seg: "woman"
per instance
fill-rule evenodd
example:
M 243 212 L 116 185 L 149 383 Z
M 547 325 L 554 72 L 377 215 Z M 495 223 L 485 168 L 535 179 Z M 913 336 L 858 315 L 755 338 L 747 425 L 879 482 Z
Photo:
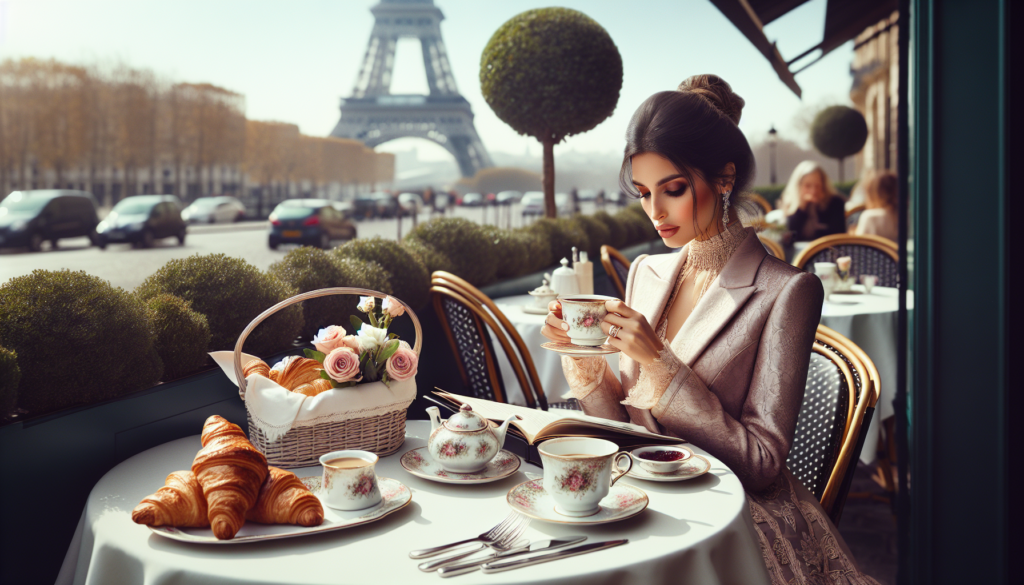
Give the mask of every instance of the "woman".
M 889 171 L 882 171 L 873 175 L 868 181 L 865 187 L 866 208 L 861 214 L 855 231 L 855 235 L 876 235 L 896 241 L 898 236 L 898 230 L 896 209 L 897 199 L 897 176 Z
M 781 196 L 782 207 L 787 217 L 788 229 L 795 235 L 795 241 L 810 241 L 828 235 L 846 232 L 844 202 L 830 181 L 826 172 L 817 162 L 807 160 L 800 163 L 794 170 Z
M 734 210 L 755 169 L 751 149 L 737 126 L 744 102 L 718 77 L 706 74 L 685 80 L 677 91 L 656 93 L 641 105 L 630 122 L 621 176 L 624 190 L 640 197 L 643 207 L 668 247 L 682 247 L 681 253 L 639 257 L 630 267 L 625 301 L 609 301 L 602 328 L 609 336 L 608 342 L 619 350 L 620 380 L 611 372 L 604 357 L 562 357 L 563 369 L 573 393 L 587 414 L 644 425 L 649 431 L 683 437 L 729 465 L 746 488 L 755 530 L 773 583 L 849 582 L 876 583 L 859 573 L 843 541 L 810 492 L 791 476 L 785 465 L 802 400 L 813 339 L 824 295 L 820 280 L 768 255 L 752 229 L 741 227 Z M 568 342 L 560 305 L 552 301 L 542 334 L 555 341 Z

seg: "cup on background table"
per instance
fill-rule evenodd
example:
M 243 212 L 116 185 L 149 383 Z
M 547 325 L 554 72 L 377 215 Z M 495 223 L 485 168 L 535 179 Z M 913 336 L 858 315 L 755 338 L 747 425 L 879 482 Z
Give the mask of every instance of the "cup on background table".
M 861 282 L 865 288 L 865 293 L 870 294 L 873 288 L 878 282 L 878 277 L 874 275 L 861 275 L 860 278 Z
M 629 472 L 634 461 L 628 452 L 620 451 L 617 444 L 603 439 L 567 437 L 544 441 L 539 448 L 544 470 L 543 481 L 545 491 L 550 494 L 555 503 L 555 512 L 570 517 L 586 517 L 597 513 L 600 509 L 599 503 L 609 492 L 610 487 Z M 626 457 L 627 464 L 623 470 L 618 467 L 621 457 Z M 613 464 L 617 473 L 613 476 Z
M 601 328 L 601 323 L 607 313 L 605 302 L 618 299 L 614 297 L 598 295 L 569 294 L 558 298 L 562 308 L 563 320 L 569 325 L 568 336 L 573 344 L 584 346 L 600 346 L 606 342 L 607 336 Z
M 322 487 L 324 503 L 334 509 L 348 511 L 368 508 L 383 502 L 375 473 L 375 465 L 379 459 L 377 455 L 371 452 L 356 450 L 347 450 L 328 453 L 320 457 L 320 462 L 323 467 Z

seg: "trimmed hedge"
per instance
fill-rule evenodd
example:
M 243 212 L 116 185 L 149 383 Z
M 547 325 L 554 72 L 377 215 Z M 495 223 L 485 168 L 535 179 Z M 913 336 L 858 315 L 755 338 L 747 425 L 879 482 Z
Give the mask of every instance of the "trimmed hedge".
M 617 249 L 627 248 L 629 235 L 629 229 L 614 217 L 602 209 L 594 214 L 593 218 L 606 226 L 609 232 L 607 240 L 602 243 L 613 247 Z
M 160 380 L 163 365 L 155 347 L 154 325 L 147 306 L 136 296 L 84 272 L 65 270 L 58 271 L 35 270 L 30 275 L 13 278 L 0 287 L 0 345 L 15 351 L 21 375 L 16 404 L 34 414 L 109 399 L 150 387 Z
M 21 377 L 21 372 L 17 363 L 17 355 L 15 351 L 8 349 L 4 347 L 0 347 L 0 419 L 2 419 L 10 414 L 16 406 L 17 400 L 17 391 Z
M 540 234 L 548 240 L 548 267 L 558 264 L 563 257 L 571 260 L 571 247 L 589 250 L 590 244 L 588 235 L 579 224 L 565 218 L 542 218 L 523 229 Z
M 426 257 L 431 257 L 430 252 L 421 248 L 426 247 L 440 254 L 449 261 L 450 272 L 464 279 L 475 286 L 483 286 L 495 280 L 499 258 L 497 248 L 484 232 L 481 226 L 463 218 L 438 218 L 421 224 L 407 235 L 405 241 Z M 434 269 L 429 266 L 434 260 L 428 260 L 428 267 L 432 273 Z
M 178 378 L 203 367 L 208 358 L 207 351 L 211 336 L 207 318 L 203 315 L 191 309 L 191 303 L 173 295 L 164 293 L 148 299 L 147 306 L 151 311 L 156 335 L 155 344 L 158 353 L 164 365 L 163 380 L 170 380 Z
M 587 235 L 589 243 L 588 247 L 581 247 L 580 250 L 587 250 L 590 261 L 599 261 L 600 257 L 600 248 L 602 244 L 607 244 L 611 239 L 611 230 L 601 221 L 591 216 L 580 214 L 576 214 L 569 220 L 573 223 L 579 226 Z
M 337 258 L 376 263 L 385 271 L 390 285 L 390 293 L 408 304 L 417 311 L 426 306 L 429 300 L 430 275 L 425 265 L 408 249 L 397 242 L 377 237 L 352 240 L 334 249 L 333 252 Z

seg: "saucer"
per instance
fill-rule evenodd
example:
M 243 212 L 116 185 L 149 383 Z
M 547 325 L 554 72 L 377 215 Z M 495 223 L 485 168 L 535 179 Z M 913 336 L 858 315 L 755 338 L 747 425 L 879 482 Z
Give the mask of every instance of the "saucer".
M 400 462 L 404 469 L 415 476 L 430 480 L 444 483 L 461 484 L 477 484 L 493 482 L 509 477 L 519 469 L 521 462 L 519 457 L 506 450 L 501 450 L 481 471 L 474 473 L 461 473 L 446 471 L 427 454 L 427 446 L 408 451 L 401 457 Z
M 593 525 L 614 522 L 633 517 L 643 511 L 649 505 L 649 499 L 646 493 L 634 486 L 618 482 L 610 488 L 608 495 L 600 501 L 598 512 L 590 516 L 578 518 L 563 515 L 556 512 L 553 498 L 544 490 L 542 478 L 525 482 L 514 487 L 508 492 L 507 501 L 512 509 L 531 518 L 547 522 L 580 525 Z
M 530 305 L 522 305 L 521 308 L 524 313 L 530 314 L 541 315 L 545 315 L 550 311 L 545 307 L 538 307 Z
M 710 470 L 711 466 L 710 461 L 701 455 L 693 454 L 691 457 L 687 458 L 681 467 L 674 471 L 667 473 L 655 473 L 642 469 L 639 465 L 634 465 L 627 475 L 628 477 L 650 481 L 659 482 L 668 482 L 681 481 L 695 478 L 705 474 Z
M 557 353 L 574 357 L 588 357 L 618 353 L 620 350 L 608 344 L 604 344 L 599 346 L 583 346 L 570 343 L 558 342 L 545 342 L 540 347 Z

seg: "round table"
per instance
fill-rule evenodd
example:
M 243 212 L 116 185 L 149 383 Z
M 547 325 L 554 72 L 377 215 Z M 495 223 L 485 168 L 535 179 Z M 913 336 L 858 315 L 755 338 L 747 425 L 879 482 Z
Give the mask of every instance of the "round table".
M 412 500 L 408 506 L 371 524 L 321 534 L 274 541 L 222 546 L 185 543 L 166 539 L 131 521 L 130 512 L 143 497 L 156 491 L 170 471 L 188 468 L 200 446 L 199 435 L 166 443 L 128 459 L 109 471 L 92 490 L 57 583 L 143 583 L 150 585 L 169 583 L 265 584 L 438 583 L 439 576 L 419 571 L 409 551 L 475 536 L 501 521 L 511 511 L 504 498 L 512 487 L 527 480 L 526 472 L 540 473 L 540 468 L 524 463 L 513 476 L 493 483 L 461 486 L 437 483 L 413 476 L 400 467 L 399 458 L 405 451 L 423 446 L 430 429 L 427 421 L 408 421 L 406 441 L 398 453 L 381 459 L 377 466 L 378 475 L 397 479 L 411 488 Z M 629 478 L 622 479 L 645 490 L 651 505 L 636 517 L 614 523 L 590 527 L 532 521 L 523 536 L 533 541 L 568 535 L 586 535 L 589 543 L 626 537 L 629 545 L 507 572 L 486 575 L 478 572 L 458 577 L 457 583 L 585 583 L 589 585 L 632 583 L 768 583 L 768 578 L 752 528 L 745 494 L 736 476 L 723 463 L 694 448 L 712 462 L 711 472 L 696 479 L 674 483 L 655 483 Z M 321 474 L 320 466 L 293 470 L 301 477 Z

